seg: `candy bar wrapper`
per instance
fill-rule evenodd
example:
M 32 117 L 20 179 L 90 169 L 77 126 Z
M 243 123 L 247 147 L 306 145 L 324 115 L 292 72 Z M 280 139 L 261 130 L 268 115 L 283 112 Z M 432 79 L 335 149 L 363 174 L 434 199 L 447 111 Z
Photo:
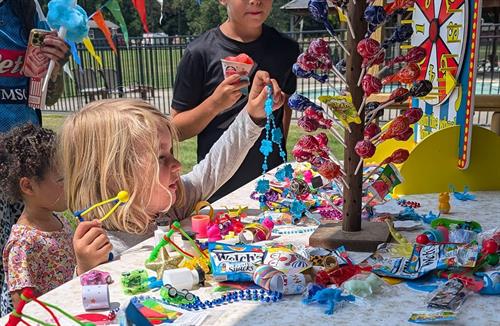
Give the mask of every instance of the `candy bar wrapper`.
M 348 264 L 347 260 L 348 260 L 344 245 L 340 247 L 333 250 L 321 248 L 307 247 L 301 248 L 301 250 L 297 251 L 300 255 L 304 257 L 314 266 L 318 266 L 327 267 L 335 261 L 337 266 L 342 266 Z
M 461 307 L 463 303 L 471 292 L 471 291 L 466 288 L 462 280 L 455 278 L 449 280 L 444 284 L 442 285 L 433 293 L 431 298 L 428 303 L 428 308 L 432 308 L 436 309 L 456 311 Z
M 23 73 L 26 77 L 30 77 L 30 83 L 28 100 L 28 104 L 30 107 L 40 109 L 45 101 L 46 93 L 44 94 L 42 90 L 44 78 L 50 78 L 50 76 L 46 76 L 49 63 L 49 59 L 45 55 L 41 53 L 41 48 L 38 46 L 29 45 L 25 57 L 25 61 L 23 67 Z
M 424 311 L 418 312 L 413 313 L 408 320 L 409 322 L 421 324 L 428 323 L 433 323 L 449 321 L 456 320 L 456 314 L 452 311 Z
M 368 188 L 368 191 L 377 198 L 378 201 L 383 201 L 386 196 L 398 185 L 404 181 L 398 169 L 391 163 L 388 163 L 376 181 L 371 184 Z
M 318 99 L 321 102 L 325 104 L 332 109 L 333 113 L 337 119 L 339 119 L 346 128 L 348 127 L 350 123 L 360 124 L 361 120 L 354 105 L 353 105 L 351 96 L 319 96 Z
M 240 62 L 231 61 L 223 59 L 221 59 L 222 67 L 223 68 L 224 78 L 226 78 L 234 74 L 240 74 L 240 75 L 242 79 L 246 78 L 249 82 L 249 76 L 251 69 L 252 71 L 253 64 L 249 64 Z M 246 88 L 241 89 L 241 90 L 244 95 L 248 95 L 248 88 Z
M 82 287 L 82 299 L 85 310 L 108 309 L 110 308 L 109 292 L 109 288 L 107 284 L 105 285 L 86 285 Z
M 276 248 L 268 248 L 264 260 L 264 264 L 269 265 L 282 272 L 286 274 L 295 274 L 299 273 L 308 269 L 312 266 L 310 262 L 306 259 L 292 250 L 288 248 L 284 247 L 280 247 Z
M 209 255 L 213 273 L 213 278 L 217 281 L 236 281 L 240 282 L 251 281 L 254 273 L 258 266 L 263 263 L 264 251 L 261 247 L 246 245 L 233 245 L 215 242 L 215 243 L 208 243 Z
M 474 267 L 477 261 L 479 254 L 479 246 L 476 244 L 437 244 L 424 246 L 415 245 L 412 254 L 409 258 L 403 257 L 388 259 L 379 258 L 370 260 L 373 264 L 373 272 L 380 276 L 386 276 L 407 279 L 416 279 L 433 270 L 440 270 L 461 267 Z

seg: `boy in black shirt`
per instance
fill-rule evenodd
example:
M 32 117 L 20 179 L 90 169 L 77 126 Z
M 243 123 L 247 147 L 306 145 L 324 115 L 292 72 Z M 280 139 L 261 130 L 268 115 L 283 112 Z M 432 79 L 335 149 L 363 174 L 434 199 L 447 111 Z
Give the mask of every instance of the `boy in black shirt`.
M 286 95 L 285 105 L 274 112 L 277 127 L 281 128 L 286 140 L 292 112 L 287 106 L 287 97 L 296 90 L 296 78 L 290 69 L 299 54 L 299 47 L 297 43 L 264 24 L 272 9 L 272 0 L 218 0 L 223 5 L 227 7 L 228 20 L 218 27 L 206 32 L 189 44 L 179 65 L 174 90 L 172 105 L 173 122 L 179 131 L 181 140 L 198 135 L 197 160 L 201 161 L 247 103 L 247 96 L 242 95 L 240 90 L 248 86 L 248 82 L 240 81 L 238 74 L 225 78 L 220 60 L 228 56 L 235 56 L 243 52 L 251 57 L 255 63 L 249 77 L 251 83 L 256 70 L 263 70 L 269 72 L 271 78 L 275 78 Z M 265 136 L 265 130 L 249 152 L 245 160 L 233 177 L 210 198 L 211 203 L 259 176 L 262 172 L 263 155 L 259 150 L 261 141 Z M 268 165 L 270 170 L 282 163 L 276 148 L 268 157 Z

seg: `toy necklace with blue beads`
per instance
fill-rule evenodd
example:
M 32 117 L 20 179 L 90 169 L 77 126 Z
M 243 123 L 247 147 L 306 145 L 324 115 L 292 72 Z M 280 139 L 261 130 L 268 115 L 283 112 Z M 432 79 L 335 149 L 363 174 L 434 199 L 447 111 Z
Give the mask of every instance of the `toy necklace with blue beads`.
M 270 187 L 269 180 L 266 179 L 265 174 L 268 169 L 268 164 L 267 160 L 269 155 L 273 150 L 273 143 L 277 144 L 279 150 L 279 154 L 285 163 L 286 161 L 286 155 L 281 143 L 282 143 L 283 135 L 281 129 L 276 127 L 275 119 L 273 113 L 273 93 L 271 85 L 267 85 L 266 88 L 268 92 L 264 107 L 266 115 L 266 123 L 265 127 L 266 133 L 266 137 L 261 141 L 260 151 L 264 156 L 264 160 L 262 166 L 262 177 L 257 183 L 256 191 L 259 195 L 260 208 L 264 210 L 266 198 L 265 194 L 269 191 Z

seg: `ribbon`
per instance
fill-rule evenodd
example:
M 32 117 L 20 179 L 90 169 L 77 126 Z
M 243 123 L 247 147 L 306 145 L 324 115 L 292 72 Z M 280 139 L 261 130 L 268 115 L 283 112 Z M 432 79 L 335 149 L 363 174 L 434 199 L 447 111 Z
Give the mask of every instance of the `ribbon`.
M 108 43 L 112 50 L 116 53 L 116 47 L 112 39 L 111 32 L 107 26 L 106 24 L 101 10 L 97 10 L 92 16 L 92 18 L 96 23 L 99 28 L 103 33 Z

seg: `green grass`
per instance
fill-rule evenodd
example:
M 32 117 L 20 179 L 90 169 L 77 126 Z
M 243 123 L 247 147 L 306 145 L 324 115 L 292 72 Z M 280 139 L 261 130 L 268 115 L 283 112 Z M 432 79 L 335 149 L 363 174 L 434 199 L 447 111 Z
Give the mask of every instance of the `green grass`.
M 196 163 L 196 137 L 179 143 L 179 159 L 183 168 L 183 173 L 189 172 Z M 59 131 L 66 116 L 67 115 L 46 113 L 43 116 L 43 123 L 44 127 L 49 128 L 55 131 Z M 290 152 L 300 136 L 305 133 L 296 125 L 295 121 L 292 121 L 289 132 L 287 144 L 288 160 L 294 160 Z M 336 141 L 329 136 L 330 141 L 329 145 L 333 153 L 337 158 L 342 159 L 343 147 Z

